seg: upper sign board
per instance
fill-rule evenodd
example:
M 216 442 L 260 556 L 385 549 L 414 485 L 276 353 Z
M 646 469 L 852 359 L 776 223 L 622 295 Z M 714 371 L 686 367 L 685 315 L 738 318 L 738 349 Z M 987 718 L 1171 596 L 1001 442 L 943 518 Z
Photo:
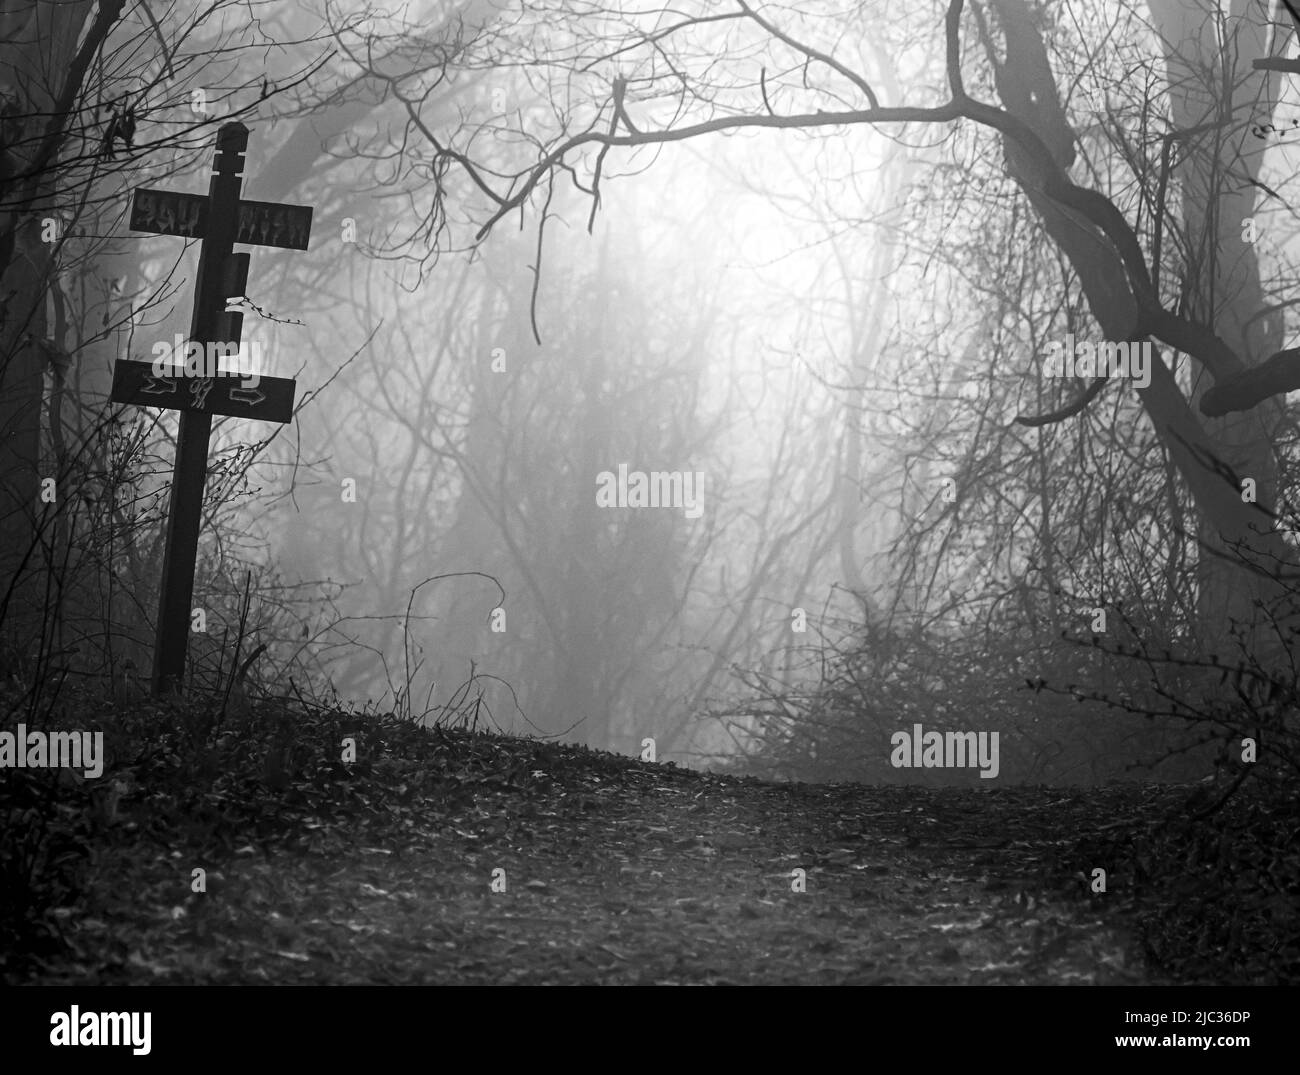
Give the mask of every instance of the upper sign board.
M 130 230 L 200 239 L 206 235 L 208 196 L 138 187 L 133 193 Z M 308 206 L 240 200 L 238 227 L 235 242 L 288 249 L 307 250 L 310 236 L 313 208 Z

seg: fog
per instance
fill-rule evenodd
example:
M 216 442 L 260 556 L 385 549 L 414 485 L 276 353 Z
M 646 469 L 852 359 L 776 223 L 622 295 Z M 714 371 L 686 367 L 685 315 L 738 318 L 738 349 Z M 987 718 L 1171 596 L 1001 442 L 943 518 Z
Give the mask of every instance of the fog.
M 112 551 L 112 585 L 93 583 L 103 559 L 77 554 L 87 581 L 64 615 L 87 674 L 146 690 L 177 411 L 124 407 L 102 422 L 114 364 L 188 335 L 200 243 L 123 227 L 135 187 L 203 191 L 218 127 L 237 120 L 249 128 L 242 197 L 313 207 L 309 250 L 253 246 L 247 292 L 233 304 L 259 374 L 297 380 L 291 423 L 216 419 L 196 567 L 188 674 L 439 723 L 535 735 L 703 767 L 745 765 L 777 777 L 894 781 L 889 737 L 917 721 L 1002 734 L 1002 781 L 1086 782 L 1123 777 L 1132 765 L 1183 765 L 1187 712 L 1141 723 L 1122 710 L 1168 715 L 1164 692 L 1186 700 L 1207 653 L 1238 639 L 1238 664 L 1278 648 L 1248 605 L 1281 598 L 1220 561 L 1250 522 L 1241 504 L 1282 504 L 1290 484 L 1289 430 L 1277 406 L 1215 413 L 1189 443 L 1202 397 L 1237 368 L 1216 347 L 1259 361 L 1282 346 L 1289 306 L 1276 283 L 1290 272 L 1288 78 L 1245 73 L 1224 143 L 1176 154 L 1204 101 L 1167 85 L 1168 65 L 1201 61 L 1149 51 L 1192 33 L 1193 17 L 1106 2 L 1052 12 L 1012 0 L 972 8 L 825 3 L 669 11 L 557 3 L 423 3 L 388 12 L 358 4 L 217 6 L 209 20 L 177 9 L 168 30 L 131 11 L 114 32 L 135 43 L 101 75 L 119 151 L 69 163 L 61 291 L 56 362 L 41 452 L 101 474 L 84 522 L 90 548 Z M 1042 358 L 1079 342 L 1113 358 L 1129 339 L 1156 339 L 1156 386 L 1085 363 L 1058 372 Z M 1267 198 L 1237 191 L 1225 216 L 1205 216 L 1235 167 Z M 957 10 L 964 82 L 954 89 L 944 24 Z M 1280 31 L 1236 15 L 1253 48 Z M 1180 659 L 1153 672 L 1144 659 L 1181 645 Z M 1282 524 L 1262 556 L 1291 555 Z M 1098 34 L 1113 34 L 1114 55 L 1089 51 Z M 1260 497 L 1230 504 L 1248 474 Z
M 428 997 L 386 990 L 372 1015 L 353 993 L 150 990 L 148 1008 L 85 988 L 108 985 L 850 984 L 1179 986 L 1177 995 L 1097 990 L 1029 1012 L 986 991 L 871 994 L 872 1028 L 925 1050 L 1036 1047 L 1025 1027 L 1069 1026 L 1071 1049 L 1265 1047 L 1289 1028 L 1260 998 L 1187 993 L 1185 986 L 1292 984 L 1300 963 L 1300 864 L 1295 843 L 1300 721 L 1296 294 L 1300 10 L 1287 0 L 685 0 L 422 0 L 389 8 L 358 0 L 0 0 L 0 983 L 78 988 L 13 992 L 6 1044 L 179 1054 L 318 1045 L 335 1067 L 424 1033 Z M 556 1022 L 511 1033 L 532 1052 Z

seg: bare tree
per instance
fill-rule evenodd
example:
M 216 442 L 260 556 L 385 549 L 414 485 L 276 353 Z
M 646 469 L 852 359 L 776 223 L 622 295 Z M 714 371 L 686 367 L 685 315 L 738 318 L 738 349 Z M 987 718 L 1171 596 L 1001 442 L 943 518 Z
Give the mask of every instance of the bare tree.
M 535 44 L 529 67 L 550 78 L 564 110 L 518 127 L 536 151 L 527 160 L 504 161 L 503 138 L 485 152 L 414 124 L 433 154 L 438 187 L 430 203 L 429 234 L 451 243 L 457 227 L 446 211 L 448 196 L 474 197 L 483 206 L 474 235 L 480 239 L 518 210 L 547 203 L 556 182 L 567 178 L 599 205 L 615 154 L 749 129 L 804 131 L 969 123 L 987 129 L 1001 140 L 1006 167 L 1068 263 L 1106 340 L 1152 344 L 1157 355 L 1151 382 L 1138 396 L 1202 518 L 1204 627 L 1228 616 L 1252 626 L 1276 652 L 1280 642 L 1255 605 L 1278 603 L 1277 569 L 1293 557 L 1271 520 L 1274 492 L 1268 459 L 1276 406 L 1240 420 L 1206 423 L 1195 412 L 1208 416 L 1260 401 L 1252 386 L 1286 387 L 1269 376 L 1288 362 L 1254 311 L 1259 293 L 1254 258 L 1240 245 L 1254 196 L 1249 161 L 1235 149 L 1268 107 L 1268 75 L 1249 66 L 1271 34 L 1258 5 L 1238 4 L 1207 30 L 1197 9 L 1152 7 L 1169 62 L 1215 73 L 1216 101 L 1197 103 L 1185 70 L 1174 70 L 1166 144 L 1192 151 L 1166 163 L 1183 198 L 1179 226 L 1186 250 L 1220 251 L 1191 264 L 1169 252 L 1169 173 L 1157 207 L 1133 225 L 1112 197 L 1072 177 L 1079 135 L 1071 126 L 1049 60 L 1042 21 L 1024 0 L 995 0 L 984 6 L 949 2 L 938 39 L 942 85 L 909 93 L 921 103 L 885 103 L 866 69 L 837 56 L 829 24 L 795 7 L 770 16 L 742 0 L 732 9 L 588 23 L 581 7 L 561 4 L 528 9 L 512 40 Z M 1181 389 L 1163 346 L 1188 357 L 1215 383 L 1214 391 Z M 983 42 L 986 63 L 979 75 L 1001 104 L 992 104 L 967 89 L 968 36 Z M 1050 414 L 1023 417 L 1031 426 L 1065 419 L 1087 406 L 1106 384 L 1101 377 L 1076 400 Z M 536 27 L 544 16 L 566 20 L 578 43 L 547 51 L 548 36 Z M 1248 180 L 1228 204 L 1216 199 L 1225 175 L 1246 162 Z M 1243 478 L 1252 478 L 1260 495 L 1254 503 L 1241 495 Z M 504 48 L 504 38 L 483 48 Z

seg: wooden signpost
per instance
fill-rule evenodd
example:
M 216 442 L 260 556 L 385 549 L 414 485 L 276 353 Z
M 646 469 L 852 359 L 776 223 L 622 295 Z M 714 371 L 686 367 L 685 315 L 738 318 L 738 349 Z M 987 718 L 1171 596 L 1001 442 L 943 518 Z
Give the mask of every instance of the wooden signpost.
M 125 359 L 115 362 L 112 401 L 180 410 L 181 414 L 169 508 L 153 669 L 153 687 L 160 694 L 181 689 L 188 647 L 194 579 L 212 416 L 216 414 L 286 423 L 292 419 L 295 381 L 265 376 L 243 378 L 238 370 L 215 371 L 204 359 L 190 372 L 180 356 L 160 373 L 154 363 Z M 309 243 L 312 207 L 240 200 L 248 130 L 242 123 L 223 124 L 217 135 L 215 161 L 208 196 L 141 188 L 134 192 L 130 225 L 132 230 L 202 239 L 189 341 L 207 354 L 237 352 L 241 340 L 242 314 L 227 309 L 229 299 L 245 295 L 250 255 L 232 251 L 235 243 L 305 250 Z

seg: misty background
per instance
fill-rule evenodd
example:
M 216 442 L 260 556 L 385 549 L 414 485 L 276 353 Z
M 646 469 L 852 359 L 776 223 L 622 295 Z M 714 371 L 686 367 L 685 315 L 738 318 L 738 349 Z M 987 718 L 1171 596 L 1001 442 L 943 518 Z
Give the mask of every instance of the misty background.
M 1218 339 L 1248 367 L 1283 349 L 1293 327 L 1295 78 L 1251 63 L 1285 51 L 1294 32 L 1280 6 L 1169 1 L 971 4 L 962 24 L 965 91 L 1034 123 L 1057 166 L 1119 210 L 1148 264 L 1151 290 L 1180 330 L 1152 330 L 1170 375 L 1145 394 L 1114 381 L 1074 408 L 1087 383 L 1043 374 L 1049 341 L 1122 339 L 1130 287 L 1116 243 L 1035 188 L 1034 169 L 990 127 L 962 119 L 740 126 L 637 145 L 561 144 L 585 131 L 673 131 L 722 117 L 809 116 L 867 108 L 860 78 L 885 107 L 947 102 L 943 4 L 799 3 L 673 9 L 551 0 L 541 3 L 132 5 L 120 11 L 84 77 L 57 169 L 47 162 L 6 212 L 14 240 L 5 262 L 6 441 L 6 665 L 38 694 L 106 683 L 124 702 L 146 693 L 176 413 L 107 404 L 113 362 L 188 331 L 198 243 L 126 230 L 132 188 L 205 191 L 216 127 L 237 118 L 251 127 L 243 197 L 315 206 L 310 252 L 254 248 L 243 330 L 276 375 L 299 381 L 291 426 L 220 419 L 213 439 L 190 654 L 193 682 L 304 697 L 638 754 L 652 738 L 659 759 L 808 780 L 970 780 L 970 774 L 898 772 L 889 765 L 889 734 L 913 726 L 1000 731 L 1002 781 L 1067 783 L 1204 774 L 1221 748 L 1226 710 L 1287 665 L 1295 424 L 1280 395 L 1213 419 L 1193 410 L 1218 377 L 1200 357 Z M 619 469 L 702 474 L 703 510 L 598 507 L 598 475 Z M 73 59 L 93 25 L 91 4 L 6 10 L 16 43 L 25 12 Z M 11 166 L 38 153 L 14 117 L 39 109 L 38 79 L 5 87 Z M 1273 570 L 1262 584 L 1236 541 L 1265 512 Z M 39 480 L 55 475 L 60 496 L 42 503 Z

